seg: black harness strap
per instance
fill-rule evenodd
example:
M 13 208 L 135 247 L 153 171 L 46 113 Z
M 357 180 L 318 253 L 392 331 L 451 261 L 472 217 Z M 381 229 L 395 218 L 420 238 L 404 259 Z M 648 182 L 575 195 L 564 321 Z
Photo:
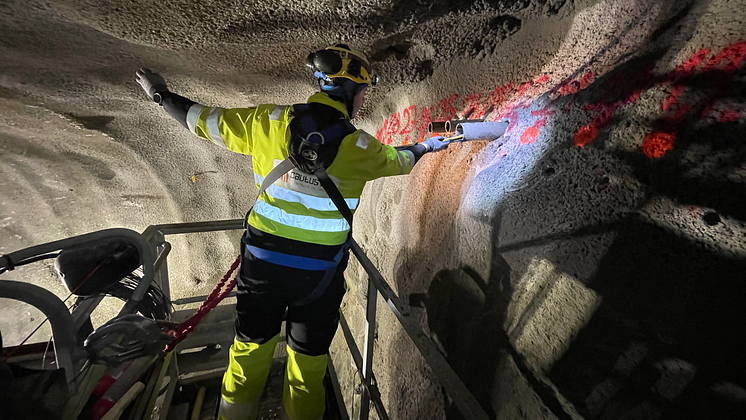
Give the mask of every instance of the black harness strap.
M 291 137 L 288 147 L 289 157 L 284 160 L 267 175 L 260 186 L 259 195 L 286 173 L 295 167 L 306 173 L 311 173 L 319 179 L 322 187 L 349 225 L 350 229 L 348 239 L 335 256 L 334 261 L 338 264 L 350 248 L 352 235 L 353 214 L 336 185 L 329 176 L 325 169 L 336 158 L 337 150 L 343 138 L 356 130 L 340 112 L 333 108 L 325 105 L 312 103 L 293 106 L 293 120 L 290 125 Z M 336 274 L 337 266 L 325 271 L 324 275 L 315 289 L 308 295 L 292 303 L 294 307 L 308 304 L 320 297 L 326 290 Z M 303 151 L 310 156 L 315 156 L 309 161 Z
M 314 174 L 319 180 L 326 193 L 334 203 L 338 210 L 347 221 L 350 226 L 350 235 L 352 231 L 353 215 L 337 186 L 330 178 L 325 169 L 321 168 L 316 170 Z

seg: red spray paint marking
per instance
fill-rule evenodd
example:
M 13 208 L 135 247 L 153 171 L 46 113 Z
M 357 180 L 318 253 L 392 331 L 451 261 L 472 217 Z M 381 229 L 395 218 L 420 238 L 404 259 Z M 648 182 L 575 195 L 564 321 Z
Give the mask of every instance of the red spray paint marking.
M 676 137 L 674 133 L 666 132 L 653 132 L 646 136 L 643 143 L 643 153 L 648 157 L 656 159 L 660 158 L 673 148 L 674 142 Z
M 580 89 L 580 83 L 577 81 L 572 81 L 569 83 L 561 86 L 560 90 L 559 91 L 561 96 L 560 96 L 556 99 L 561 99 L 562 96 L 565 96 L 577 93 Z
M 583 109 L 589 111 L 597 113 L 589 125 L 584 127 L 585 131 L 578 138 L 578 134 L 582 129 L 578 130 L 575 135 L 575 143 L 581 147 L 587 145 L 596 138 L 599 130 L 607 126 L 613 122 L 613 115 L 619 108 L 637 101 L 645 90 L 649 88 L 652 77 L 653 65 L 648 65 L 629 76 L 625 74 L 620 74 L 615 77 L 610 78 L 604 85 L 610 87 L 613 94 L 618 88 L 618 83 L 629 83 L 628 79 L 624 81 L 616 79 L 629 77 L 630 80 L 639 81 L 641 85 L 645 87 L 633 91 L 615 102 L 601 102 L 584 105 Z M 595 133 L 592 137 L 590 133 Z
M 506 118 L 509 120 L 509 125 L 505 132 L 506 134 L 510 132 L 518 123 L 519 115 L 517 110 L 512 109 L 507 113 L 499 119 Z
M 452 102 L 457 99 L 460 95 L 456 94 L 452 94 L 449 98 L 440 100 L 439 106 L 441 113 L 439 117 L 440 120 L 449 120 L 453 119 L 456 115 L 457 111 Z
M 594 73 L 590 71 L 588 71 L 579 82 L 579 89 L 582 90 L 586 89 L 594 79 Z
M 650 65 L 631 75 L 624 73 L 613 74 L 600 88 L 608 94 L 599 103 L 585 105 L 584 109 L 596 114 L 589 125 L 578 130 L 575 134 L 575 143 L 581 147 L 590 143 L 598 136 L 598 130 L 613 122 L 613 114 L 621 107 L 637 101 L 646 90 L 663 83 L 672 83 L 673 90 L 662 104 L 662 111 L 673 113 L 664 118 L 666 129 L 672 131 L 691 111 L 691 105 L 678 105 L 684 88 L 680 87 L 683 81 L 698 71 L 720 71 L 728 73 L 735 72 L 746 59 L 746 40 L 741 40 L 724 48 L 708 61 L 710 49 L 706 48 L 699 50 L 673 71 L 661 77 L 653 78 L 654 65 Z M 511 83 L 497 87 L 485 96 L 473 93 L 460 100 L 457 93 L 441 100 L 438 105 L 442 120 L 457 115 L 458 102 L 462 102 L 468 113 L 471 109 L 473 118 L 482 117 L 489 107 L 499 110 L 499 117 L 510 117 L 511 123 L 507 132 L 516 126 L 519 115 L 517 110 L 530 107 L 533 98 L 520 96 L 539 92 L 542 84 L 550 80 L 549 75 L 543 75 L 535 80 L 520 84 L 517 90 Z M 588 70 L 579 80 L 566 80 L 549 90 L 550 102 L 544 109 L 530 113 L 540 118 L 533 127 L 540 131 L 558 101 L 571 95 L 568 102 L 561 111 L 567 113 L 575 102 L 578 92 L 588 87 L 594 81 L 594 74 Z M 408 122 L 402 126 L 402 119 L 406 119 L 406 109 L 401 115 L 384 120 L 382 128 L 375 135 L 384 143 L 391 144 L 393 134 L 409 134 L 413 129 Z M 714 104 L 721 92 L 717 92 L 706 105 L 702 113 L 702 118 L 714 115 L 719 122 L 731 122 L 740 119 L 741 111 L 736 109 L 714 111 Z M 421 108 L 417 130 L 419 142 L 427 135 L 427 126 L 435 109 L 435 105 Z M 511 91 L 519 97 L 507 104 L 503 105 Z M 526 140 L 537 137 L 532 129 L 526 136 Z M 630 92 L 624 90 L 629 86 L 639 86 L 637 90 Z M 722 77 L 722 84 L 726 87 L 730 78 Z M 416 113 L 416 107 L 409 106 L 410 113 Z M 658 141 L 657 145 L 674 143 Z M 617 100 L 606 99 L 615 95 Z M 480 109 L 480 99 L 483 104 Z M 706 64 L 701 68 L 706 59 Z
M 412 132 L 416 126 L 417 116 L 417 108 L 414 104 L 404 110 L 402 115 L 402 119 L 406 119 L 406 122 L 403 128 L 400 132 L 400 134 L 408 134 Z
M 417 143 L 421 142 L 424 137 L 428 132 L 428 126 L 432 120 L 431 115 L 435 108 L 434 104 L 433 106 L 427 107 L 422 107 L 420 114 L 420 124 L 418 128 L 420 135 Z
M 682 123 L 684 119 L 691 109 L 691 105 L 687 104 L 680 106 L 673 115 L 669 117 L 664 119 L 667 126 L 674 128 Z
M 667 111 L 675 105 L 678 101 L 680 97 L 684 90 L 684 86 L 679 85 L 674 87 L 668 97 L 664 101 L 661 107 L 662 111 Z
M 542 117 L 537 120 L 533 126 L 528 128 L 522 135 L 520 140 L 521 144 L 529 144 L 535 142 L 539 134 L 541 129 L 546 125 L 548 119 L 548 115 L 552 115 L 556 112 L 552 111 L 547 111 L 549 112 L 544 112 Z M 541 115 L 543 111 L 535 111 L 531 114 L 537 113 L 537 115 Z
M 705 66 L 705 71 L 714 71 L 719 70 L 723 71 L 728 75 L 734 73 L 741 65 L 746 58 L 746 40 L 741 40 L 724 48 L 716 56 L 709 60 Z M 731 78 L 722 76 L 719 80 L 717 91 L 710 99 L 707 103 L 700 117 L 705 118 L 710 113 L 715 101 L 722 95 L 722 91 Z M 724 61 L 728 62 L 720 69 L 716 68 Z
M 401 117 L 399 112 L 395 112 L 390 119 L 389 128 L 390 133 L 397 133 L 400 131 L 401 127 Z
M 389 144 L 386 141 L 386 137 L 388 130 L 389 119 L 385 119 L 383 123 L 382 128 L 376 131 L 376 138 L 380 141 L 385 144 Z
M 409 142 L 409 133 L 412 133 L 417 124 L 417 118 L 416 120 L 417 112 L 417 108 L 414 104 L 404 110 L 403 113 L 402 119 L 406 118 L 406 122 L 403 129 L 400 132 L 400 134 L 407 134 L 402 144 L 403 145 L 407 145 Z
M 669 74 L 669 81 L 676 81 L 684 78 L 689 77 L 698 69 L 710 53 L 711 49 L 709 48 L 703 48 L 695 53 Z
M 729 109 L 722 111 L 718 119 L 719 122 L 724 122 L 722 123 L 731 122 L 735 122 L 739 120 L 740 118 L 740 110 L 734 109 Z
M 543 75 L 536 80 L 535 83 L 540 85 L 545 84 L 551 80 L 549 79 L 551 79 L 549 75 L 545 74 L 546 75 Z
M 587 71 L 580 80 L 566 79 L 549 91 L 551 96 L 559 92 L 558 96 L 554 98 L 553 103 L 565 96 L 574 94 L 588 87 L 595 77 L 594 73 L 591 71 Z
M 471 94 L 466 97 L 464 101 L 468 104 L 464 113 L 464 116 L 468 114 L 470 119 L 478 119 L 483 117 L 486 110 L 478 110 L 482 106 L 478 103 L 481 97 L 481 94 Z
M 554 115 L 556 112 L 555 110 L 551 110 L 546 107 L 543 109 L 531 112 L 532 117 L 533 116 L 537 116 L 542 117 L 545 119 L 550 116 Z
M 695 73 L 709 54 L 711 50 L 708 48 L 703 48 L 686 60 L 672 72 L 671 72 L 667 78 L 670 82 L 675 84 L 672 91 L 664 101 L 661 109 L 665 112 L 678 102 L 684 90 L 684 85 L 676 85 L 676 83 L 680 83 L 683 79 L 690 77 Z
M 722 66 L 721 70 L 727 73 L 732 73 L 736 72 L 746 58 L 746 40 L 742 40 L 726 47 L 722 50 L 705 65 L 705 71 L 710 71 L 717 70 L 717 68 L 722 62 L 727 61 L 727 63 Z
M 517 93 L 518 96 L 521 97 L 525 96 L 528 89 L 528 88 L 532 86 L 534 84 L 531 82 L 525 82 L 519 86 Z
M 491 92 L 489 94 L 486 99 L 485 108 L 496 108 L 500 106 L 504 102 L 507 95 L 512 89 L 513 87 L 512 83 L 508 83 L 507 85 L 503 85 L 499 86 Z

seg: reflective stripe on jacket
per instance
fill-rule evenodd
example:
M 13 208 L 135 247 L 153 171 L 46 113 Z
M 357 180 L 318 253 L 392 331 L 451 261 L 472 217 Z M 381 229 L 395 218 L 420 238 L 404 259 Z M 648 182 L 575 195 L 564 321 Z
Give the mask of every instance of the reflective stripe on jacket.
M 350 227 L 323 189 L 315 176 L 293 169 L 278 180 L 259 197 L 248 218 L 248 223 L 255 228 L 268 233 L 289 239 L 326 245 L 339 245 L 345 242 Z M 254 179 L 257 188 L 273 168 L 288 156 L 287 147 L 290 136 L 288 126 L 292 118 L 292 107 L 268 104 L 250 108 L 236 108 L 230 109 L 206 107 L 195 103 L 189 110 L 187 117 L 188 128 L 196 135 L 235 152 L 252 156 Z M 328 174 L 338 187 L 353 213 L 359 202 L 359 198 L 367 181 L 382 177 L 410 173 L 415 160 L 411 152 L 399 151 L 383 143 L 360 129 L 343 138 L 334 162 L 326 169 Z M 318 93 L 311 96 L 307 101 L 328 105 L 348 116 L 347 108 L 324 93 Z

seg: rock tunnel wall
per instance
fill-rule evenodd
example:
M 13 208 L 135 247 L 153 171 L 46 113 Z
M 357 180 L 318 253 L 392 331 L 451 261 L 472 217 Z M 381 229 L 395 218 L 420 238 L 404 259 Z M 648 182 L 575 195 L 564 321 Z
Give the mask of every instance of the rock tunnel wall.
M 746 115 L 743 80 L 746 57 L 743 17 L 730 19 L 721 14 L 725 3 L 600 2 L 575 14 L 555 52 L 536 73 L 527 78 L 495 77 L 496 83 L 484 84 L 472 61 L 459 60 L 433 75 L 427 101 L 406 88 L 386 98 L 391 110 L 376 127 L 376 137 L 396 146 L 426 139 L 428 121 L 469 117 L 511 121 L 507 134 L 497 141 L 457 144 L 422 161 L 407 181 L 381 180 L 365 194 L 372 207 L 362 214 L 362 242 L 400 295 L 492 418 L 695 418 L 699 417 L 738 418 L 744 411 L 744 400 L 730 393 L 743 387 L 742 345 L 730 338 L 743 322 L 743 274 L 746 264 L 743 122 Z M 376 373 L 393 418 L 459 418 L 447 396 L 434 404 L 442 392 L 420 357 L 406 357 L 417 350 L 379 298 L 379 318 Z M 358 317 L 364 317 L 365 274 L 356 269 L 357 283 L 348 299 Z M 511 61 L 513 45 L 500 44 L 494 51 Z M 529 24 L 510 40 L 516 42 Z
M 173 90 L 202 103 L 227 107 L 303 101 L 313 90 L 300 64 L 309 50 L 343 39 L 368 51 L 385 84 L 371 91 L 357 125 L 390 145 L 408 144 L 425 139 L 427 122 L 465 115 L 512 121 L 508 133 L 497 141 L 461 143 L 425 157 L 410 175 L 369 183 L 356 216 L 356 238 L 492 418 L 742 418 L 746 398 L 744 347 L 737 338 L 744 325 L 742 281 L 746 267 L 746 149 L 744 145 L 746 36 L 746 1 L 557 0 L 514 1 L 411 2 L 381 1 L 360 5 L 342 1 L 206 4 L 196 2 L 10 1 L 0 4 L 0 94 L 1 252 L 106 227 L 142 229 L 153 223 L 241 218 L 255 193 L 248 159 L 195 140 L 142 95 L 132 80 L 134 70 L 144 64 L 164 74 Z M 375 372 L 391 418 L 459 418 L 456 410 L 384 303 L 379 301 Z M 174 298 L 208 293 L 233 260 L 238 244 L 235 233 L 173 238 L 174 250 L 169 260 Z M 361 343 L 365 306 L 366 275 L 354 262 L 347 271 L 349 289 L 342 309 Z M 21 338 L 35 326 L 35 315 L 23 308 L 0 304 L 3 335 Z M 339 335 L 331 348 L 348 404 L 355 398 L 352 364 Z M 47 265 L 2 278 L 21 278 L 65 294 Z M 102 321 L 115 312 L 105 310 L 97 315 Z

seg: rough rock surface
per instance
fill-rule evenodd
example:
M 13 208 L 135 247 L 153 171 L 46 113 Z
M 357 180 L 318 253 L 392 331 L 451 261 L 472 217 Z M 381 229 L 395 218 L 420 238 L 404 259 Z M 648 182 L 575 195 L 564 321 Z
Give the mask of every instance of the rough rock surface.
M 208 105 L 235 106 L 303 101 L 314 89 L 302 63 L 308 52 L 341 39 L 367 51 L 383 81 L 371 94 L 356 125 L 392 145 L 422 140 L 427 121 L 466 115 L 512 121 L 509 131 L 498 141 L 462 143 L 423 158 L 411 175 L 369 183 L 356 216 L 357 239 L 489 415 L 500 419 L 741 418 L 746 410 L 746 348 L 738 338 L 745 322 L 746 222 L 746 147 L 743 142 L 746 114 L 746 2 L 742 0 L 547 0 L 431 2 L 379 0 L 363 4 L 338 0 L 256 2 L 8 0 L 0 4 L 0 253 L 106 227 L 144 228 L 155 223 L 241 218 L 255 194 L 249 159 L 197 140 L 145 98 L 132 76 L 137 67 L 148 66 L 164 75 L 174 91 Z M 383 301 L 379 300 L 375 371 L 390 418 L 460 418 L 455 407 Z M 169 265 L 174 299 L 208 292 L 234 259 L 238 245 L 235 232 L 174 237 Z M 361 345 L 368 277 L 355 262 L 347 270 L 349 290 L 342 309 Z M 0 328 L 7 343 L 19 342 L 43 318 L 25 306 L 1 301 Z M 357 398 L 351 360 L 339 335 L 331 349 L 349 408 Z M 66 297 L 50 266 L 42 263 L 1 276 L 32 281 Z M 95 314 L 97 323 L 108 318 L 117 307 L 114 302 Z M 44 328 L 32 341 L 47 340 Z

